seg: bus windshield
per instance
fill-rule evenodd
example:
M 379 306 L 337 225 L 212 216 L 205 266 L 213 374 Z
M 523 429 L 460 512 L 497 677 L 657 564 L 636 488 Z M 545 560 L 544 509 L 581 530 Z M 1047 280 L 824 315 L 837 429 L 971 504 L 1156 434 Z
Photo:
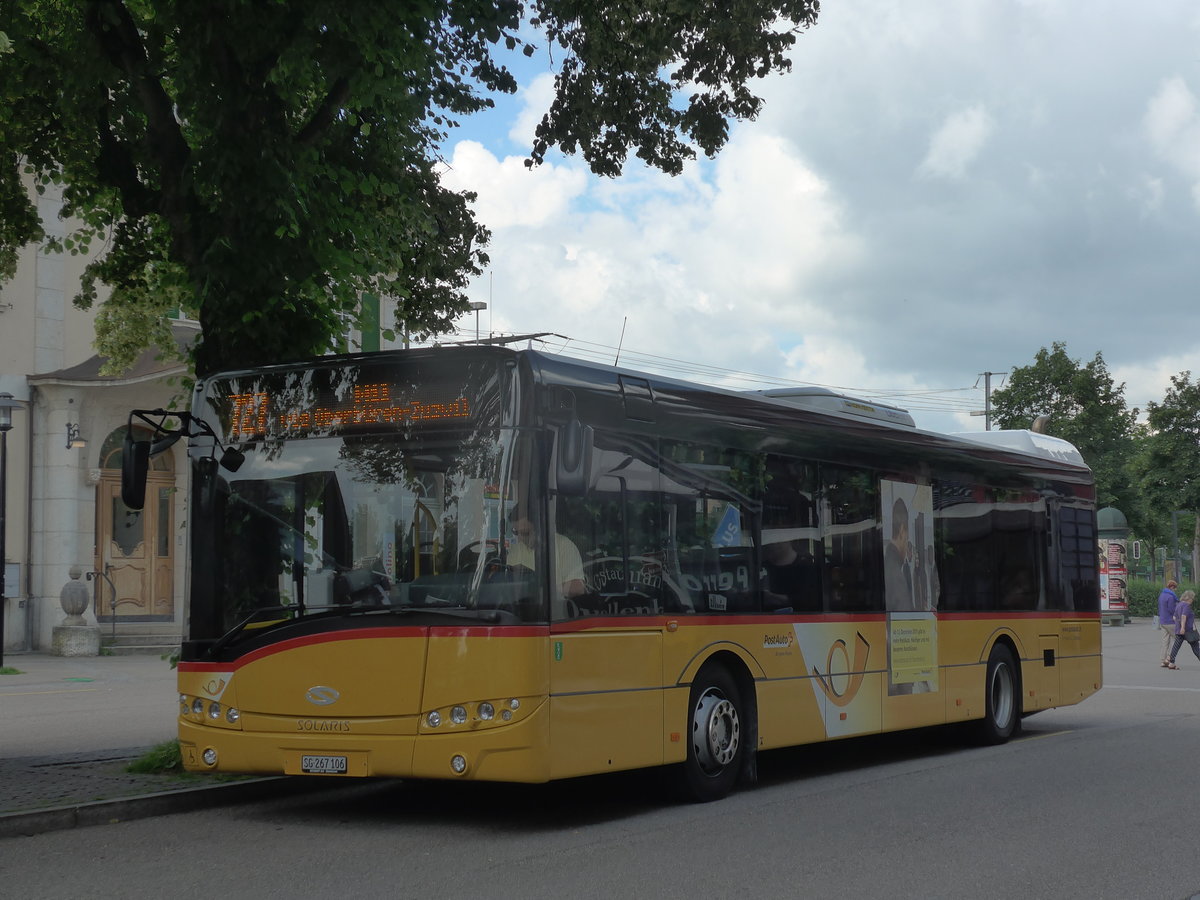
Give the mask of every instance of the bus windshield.
M 202 387 L 196 408 L 225 446 L 234 446 L 246 456 L 235 472 L 215 465 L 203 438 L 192 444 L 198 500 L 192 511 L 193 547 L 192 638 L 203 640 L 303 617 L 386 610 L 512 622 L 545 618 L 532 575 L 518 577 L 504 564 L 504 517 L 523 481 L 515 474 L 528 468 L 512 423 L 513 383 L 494 359 L 464 365 L 460 358 L 453 367 L 425 360 L 358 365 L 344 364 L 216 378 Z

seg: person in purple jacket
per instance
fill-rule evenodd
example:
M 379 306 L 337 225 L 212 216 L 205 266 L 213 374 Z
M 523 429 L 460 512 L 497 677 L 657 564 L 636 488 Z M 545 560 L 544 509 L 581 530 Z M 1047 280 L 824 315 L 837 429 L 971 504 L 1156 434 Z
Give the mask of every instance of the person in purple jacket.
M 1158 622 L 1162 635 L 1161 667 L 1168 666 L 1171 645 L 1175 634 L 1174 621 L 1174 613 L 1178 598 L 1176 593 L 1177 581 L 1169 580 L 1158 598 Z
M 1195 620 L 1192 605 L 1194 598 L 1194 591 L 1188 590 L 1181 595 L 1175 609 L 1174 617 L 1175 625 L 1175 635 L 1168 662 L 1167 669 L 1179 669 L 1175 662 L 1176 656 L 1183 642 L 1187 640 L 1194 655 L 1200 660 L 1200 640 L 1195 629 Z

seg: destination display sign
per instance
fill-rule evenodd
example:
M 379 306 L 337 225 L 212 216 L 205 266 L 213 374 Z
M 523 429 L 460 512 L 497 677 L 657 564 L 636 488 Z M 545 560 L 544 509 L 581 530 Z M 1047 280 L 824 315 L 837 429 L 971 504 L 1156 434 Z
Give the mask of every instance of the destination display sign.
M 336 433 L 372 426 L 402 427 L 446 421 L 464 421 L 472 418 L 473 404 L 464 394 L 448 391 L 442 385 L 414 387 L 385 382 L 353 384 L 339 395 L 327 390 L 311 392 L 291 387 L 279 391 L 259 390 L 228 394 L 224 399 L 228 404 L 226 435 L 228 440 L 239 442 L 251 441 L 271 436 L 284 438 Z

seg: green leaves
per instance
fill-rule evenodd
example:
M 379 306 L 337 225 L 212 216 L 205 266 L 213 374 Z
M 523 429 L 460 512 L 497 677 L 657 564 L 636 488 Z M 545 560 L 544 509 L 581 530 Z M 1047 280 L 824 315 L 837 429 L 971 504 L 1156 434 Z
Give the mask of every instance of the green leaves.
M 1126 408 L 1123 384 L 1115 385 L 1100 352 L 1085 365 L 1068 357 L 1065 343 L 1055 342 L 1049 350 L 1041 348 L 1030 366 L 1014 368 L 1007 385 L 992 396 L 995 419 L 1000 428 L 1029 428 L 1036 417 L 1044 414 L 1050 417 L 1048 433 L 1069 441 L 1079 449 L 1095 475 L 1098 505 L 1115 505 L 1128 515 L 1136 503 L 1125 468 L 1135 445 L 1137 410 Z
M 502 62 L 504 52 L 534 53 L 525 25 L 542 31 L 547 42 L 561 49 L 556 98 L 537 130 L 530 163 L 541 162 L 552 146 L 582 154 L 595 173 L 617 176 L 630 152 L 663 171 L 677 173 L 698 148 L 711 156 L 728 140 L 728 119 L 756 116 L 762 101 L 747 88 L 748 80 L 786 69 L 797 32 L 816 21 L 817 0 L 678 0 L 593 2 L 567 0 L 413 0 L 403 3 L 121 0 L 66 4 L 52 0 L 7 0 L 0 50 L 0 280 L 13 276 L 19 247 L 33 240 L 73 253 L 92 254 L 103 234 L 105 255 L 89 263 L 76 303 L 91 305 L 103 283 L 112 290 L 98 324 L 98 347 L 117 364 L 135 359 L 137 346 L 163 340 L 169 309 L 190 309 L 204 327 L 194 360 L 199 371 L 323 353 L 358 315 L 363 292 L 393 297 L 408 333 L 419 337 L 447 330 L 466 305 L 466 285 L 486 264 L 487 229 L 474 219 L 467 196 L 444 189 L 438 177 L 439 144 L 458 118 L 493 105 L 488 93 L 517 91 L 516 80 Z M 29 195 L 61 181 L 68 235 L 50 240 Z

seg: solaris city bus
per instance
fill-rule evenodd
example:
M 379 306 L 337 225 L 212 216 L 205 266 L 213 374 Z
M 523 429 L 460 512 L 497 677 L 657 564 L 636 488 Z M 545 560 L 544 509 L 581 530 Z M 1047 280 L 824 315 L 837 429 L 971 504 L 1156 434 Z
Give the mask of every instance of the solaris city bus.
M 124 447 L 126 504 L 139 509 L 148 457 L 185 436 L 191 461 L 189 623 L 178 669 L 180 741 L 185 767 L 196 771 L 535 781 L 667 765 L 687 796 L 709 801 L 754 777 L 758 750 L 946 723 L 970 723 L 987 743 L 1008 740 L 1025 714 L 1082 700 L 1102 686 L 1094 492 L 1090 471 L 1069 443 L 1030 432 L 989 432 L 959 438 L 919 431 L 904 411 L 819 390 L 752 393 L 712 388 L 528 350 L 463 346 L 340 356 L 220 374 L 198 381 L 190 413 L 135 410 Z

